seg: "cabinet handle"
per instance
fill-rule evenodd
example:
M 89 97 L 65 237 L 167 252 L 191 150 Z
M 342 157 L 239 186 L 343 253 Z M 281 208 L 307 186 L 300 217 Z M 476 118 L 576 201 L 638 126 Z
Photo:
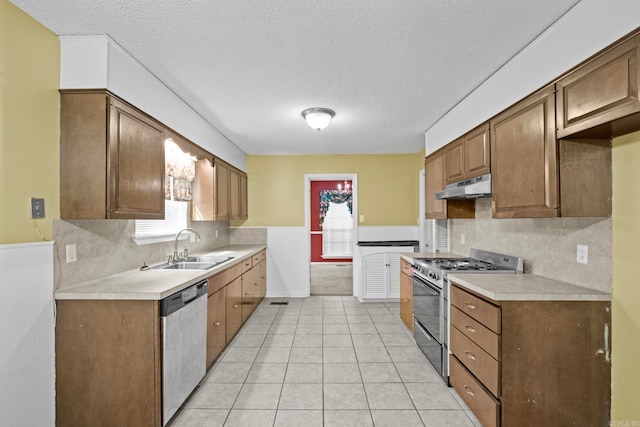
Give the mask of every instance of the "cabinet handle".
M 233 308 L 238 308 L 238 304 L 236 304 L 231 307 Z
M 475 355 L 473 353 L 466 351 L 465 350 L 465 354 L 467 357 L 468 358 L 475 361 L 476 359 Z
M 408 300 L 410 299 L 404 299 L 403 302 L 405 302 L 405 303 L 410 301 Z
M 470 395 L 470 396 L 475 397 L 475 394 L 471 388 L 465 385 L 464 388 L 465 392 Z
M 470 303 L 464 302 L 466 303 L 464 303 L 466 307 L 472 310 L 475 310 L 476 308 L 476 306 Z
M 216 322 L 212 325 L 216 326 L 220 326 L 220 322 Z
M 465 325 L 466 330 L 471 333 L 476 333 L 476 329 L 470 326 Z

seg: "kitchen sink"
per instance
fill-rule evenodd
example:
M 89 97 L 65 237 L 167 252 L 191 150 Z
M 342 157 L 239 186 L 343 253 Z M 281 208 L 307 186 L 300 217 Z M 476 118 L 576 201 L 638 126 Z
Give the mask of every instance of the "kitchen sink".
M 217 257 L 203 256 L 201 257 L 188 257 L 184 259 L 158 265 L 152 268 L 157 269 L 182 270 L 207 270 L 230 260 L 234 257 Z

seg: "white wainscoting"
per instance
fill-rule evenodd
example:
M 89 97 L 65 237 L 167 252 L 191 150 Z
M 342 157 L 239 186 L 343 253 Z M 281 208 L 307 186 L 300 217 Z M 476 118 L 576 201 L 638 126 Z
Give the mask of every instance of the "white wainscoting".
M 310 250 L 309 237 L 304 227 L 267 227 L 267 297 L 308 297 L 310 293 Z
M 7 245 L 0 245 L 0 343 L 0 426 L 33 426 L 42 427 L 55 426 L 55 367 L 53 273 L 53 242 L 44 242 Z

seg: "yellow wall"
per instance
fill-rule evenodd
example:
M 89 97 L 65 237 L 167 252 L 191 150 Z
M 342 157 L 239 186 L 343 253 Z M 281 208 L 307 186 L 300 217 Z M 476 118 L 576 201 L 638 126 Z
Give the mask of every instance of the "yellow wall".
M 59 217 L 59 104 L 60 48 L 57 36 L 7 0 L 0 0 L 0 244 L 28 242 L 41 240 L 35 230 L 34 220 L 29 218 L 29 197 L 45 197 L 46 218 L 38 220 L 37 224 L 46 238 L 51 239 L 52 220 Z
M 248 192 L 249 220 L 242 222 L 237 222 L 232 225 L 257 226 L 303 226 L 305 222 L 304 214 L 305 174 L 357 174 L 358 214 L 366 216 L 362 226 L 417 225 L 418 215 L 418 173 L 423 167 L 424 152 L 413 154 L 363 155 L 327 155 L 247 156 Z
M 638 260 L 640 236 L 640 132 L 614 139 L 613 144 L 613 282 L 612 321 L 612 421 L 629 422 L 618 425 L 640 425 L 640 406 L 638 402 L 640 394 L 640 276 L 638 268 L 640 264 Z

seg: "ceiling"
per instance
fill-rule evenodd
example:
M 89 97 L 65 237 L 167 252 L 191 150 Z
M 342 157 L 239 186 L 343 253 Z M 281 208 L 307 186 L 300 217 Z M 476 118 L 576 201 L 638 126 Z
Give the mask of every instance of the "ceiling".
M 108 35 L 133 56 L 211 124 L 247 154 L 313 154 L 414 153 L 424 148 L 424 131 L 579 1 L 573 0 L 231 0 L 224 1 L 189 0 L 11 0 L 58 35 Z M 299 113 L 308 107 L 328 107 L 337 112 L 327 129 L 316 131 L 307 126 Z

